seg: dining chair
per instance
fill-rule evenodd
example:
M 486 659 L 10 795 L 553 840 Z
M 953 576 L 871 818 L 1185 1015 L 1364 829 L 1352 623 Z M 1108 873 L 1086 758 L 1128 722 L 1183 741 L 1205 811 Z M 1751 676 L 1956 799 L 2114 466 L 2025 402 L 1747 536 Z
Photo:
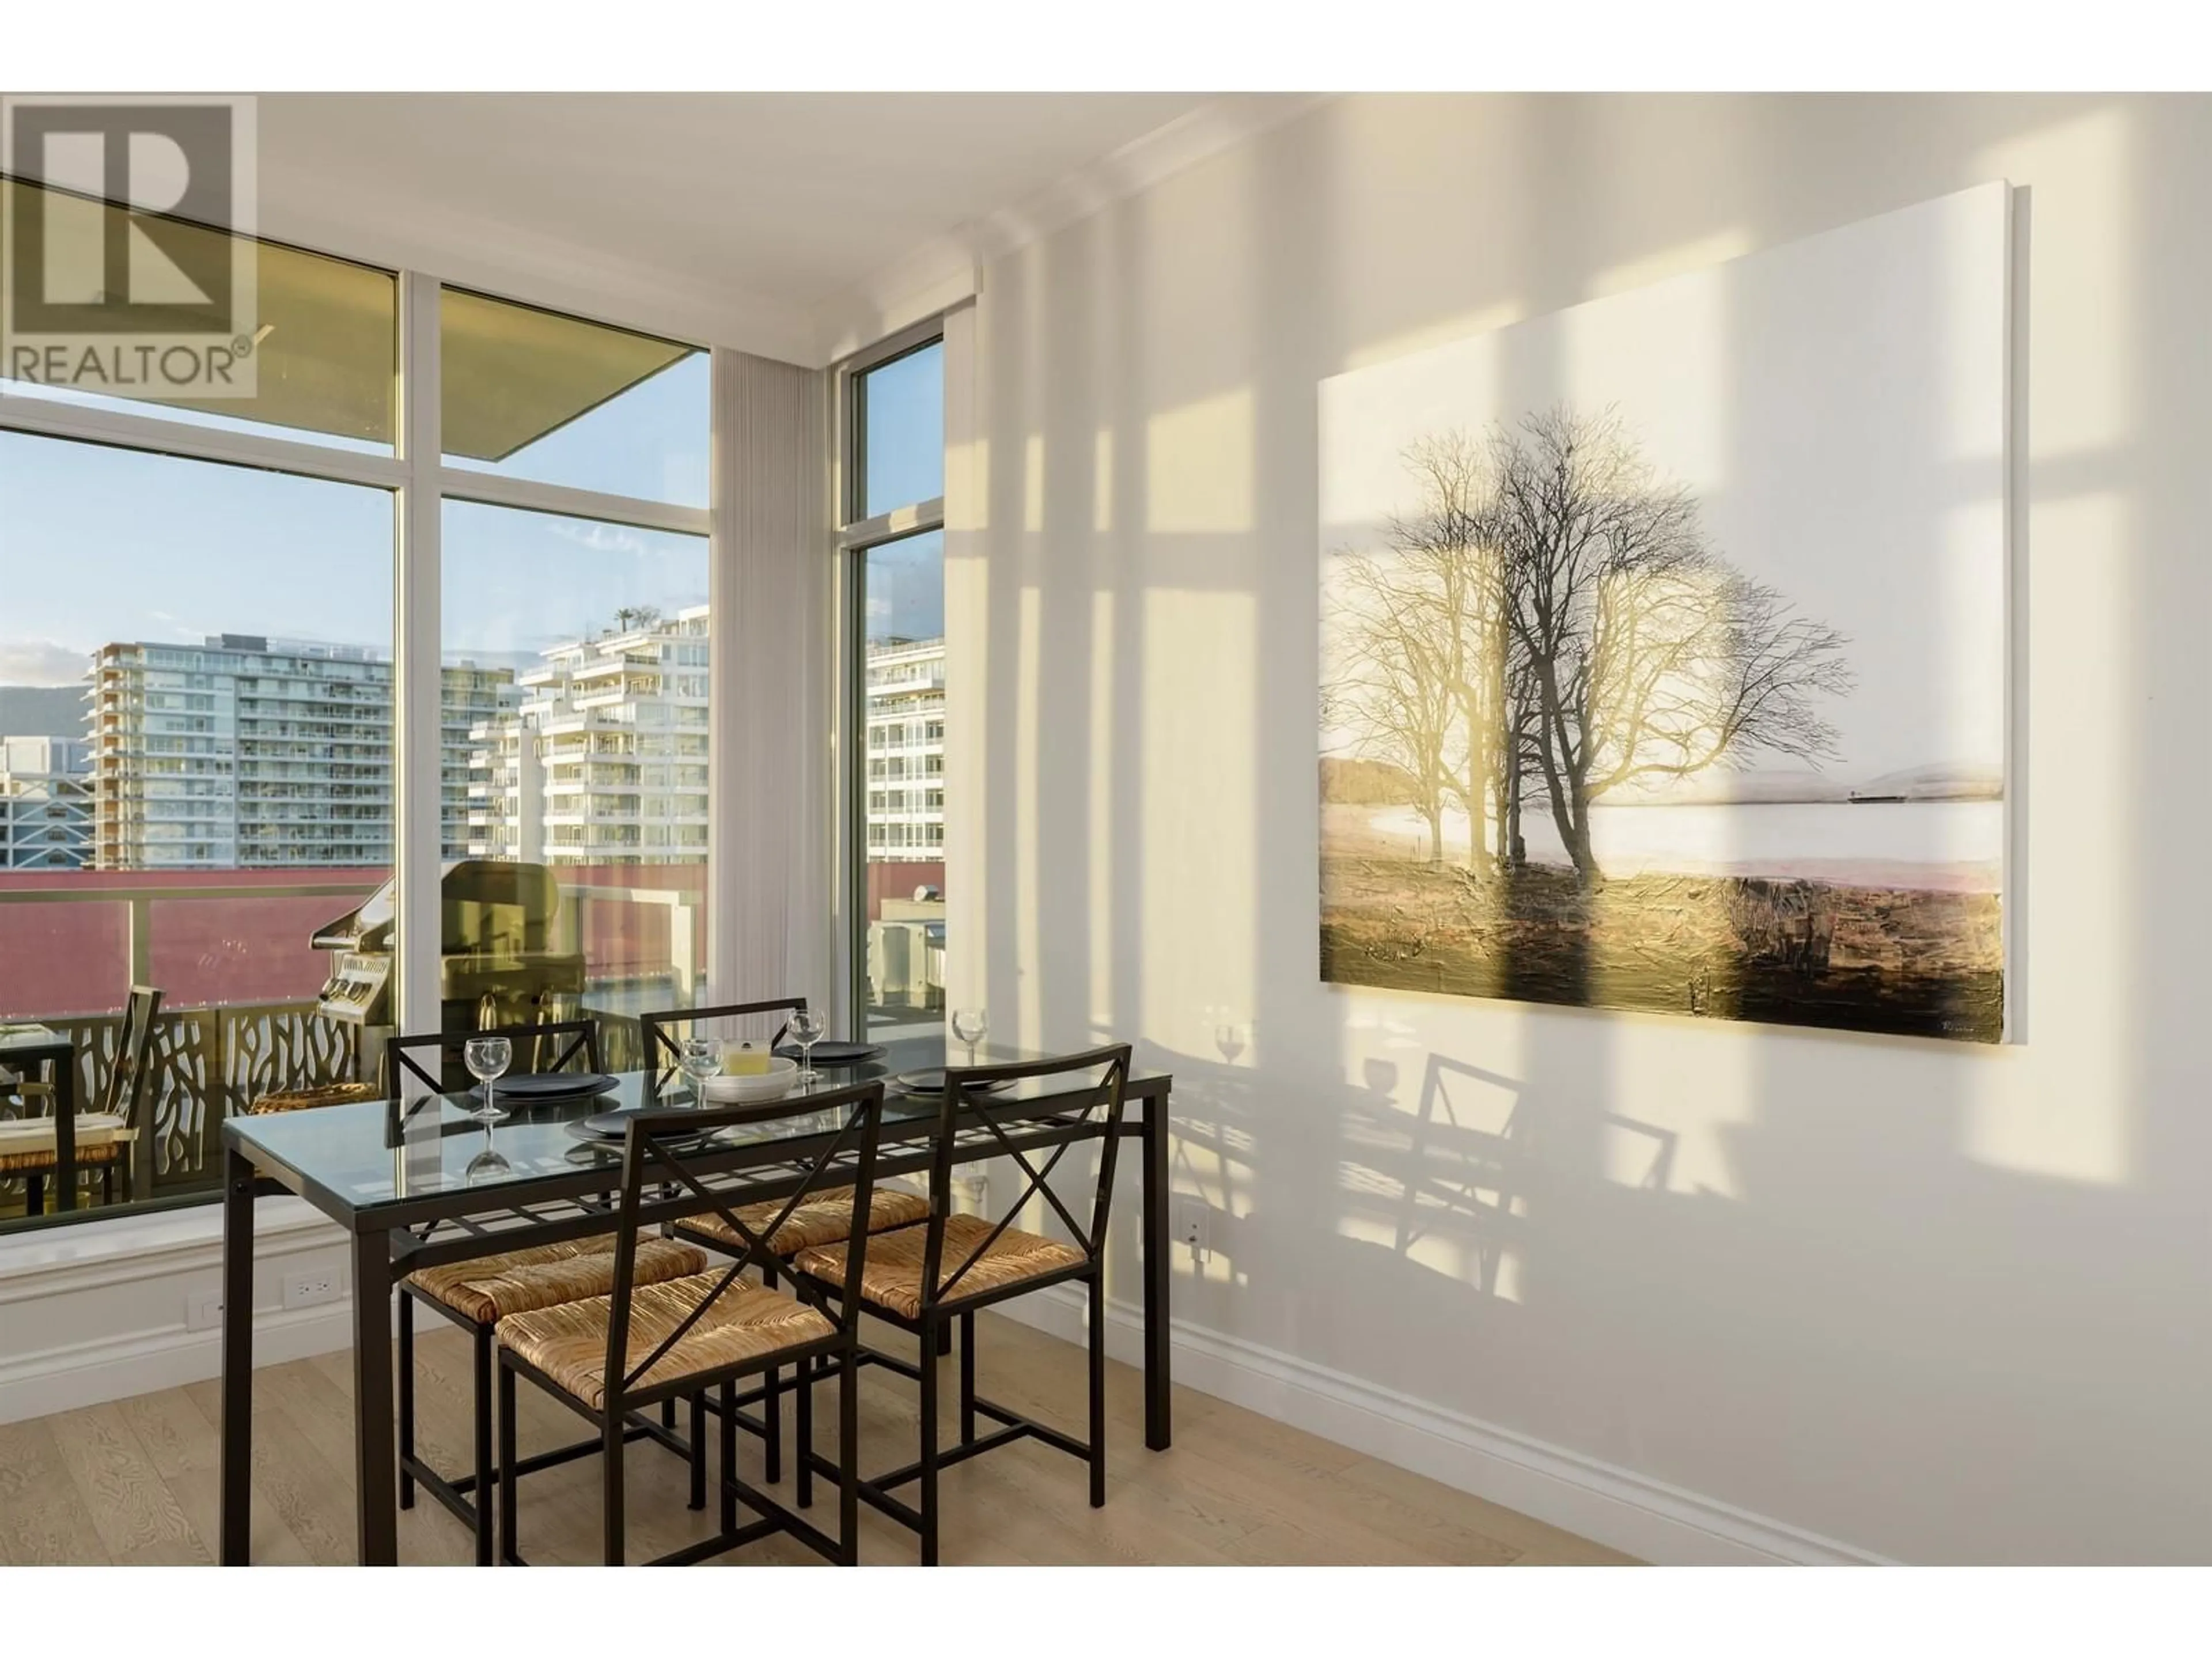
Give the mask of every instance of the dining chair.
M 1122 1044 L 1041 1060 L 948 1069 L 932 1144 L 927 1220 L 865 1240 L 866 1264 L 857 1282 L 868 1312 L 919 1339 L 916 1364 L 889 1367 L 919 1378 L 920 1458 L 896 1471 L 856 1482 L 860 1498 L 919 1534 L 924 1566 L 939 1560 L 938 1480 L 942 1468 L 1021 1438 L 1034 1437 L 1088 1462 L 1091 1507 L 1105 1504 L 1103 1252 L 1132 1048 Z M 1086 1285 L 1089 1313 L 1089 1437 L 1083 1442 L 975 1394 L 975 1313 L 1013 1297 L 1072 1281 Z M 963 1162 L 980 1155 L 1011 1158 L 1026 1179 L 1022 1192 L 997 1223 L 949 1208 L 955 1154 Z M 1069 1146 L 1098 1140 L 1095 1193 L 1087 1224 L 1079 1221 L 1048 1182 Z M 797 1281 L 841 1295 L 853 1281 L 854 1243 L 810 1246 L 793 1259 Z M 939 1368 L 948 1325 L 959 1325 L 959 1441 L 939 1449 Z M 799 1382 L 798 1498 L 805 1508 L 818 1458 L 810 1442 L 811 1389 L 830 1371 L 817 1361 L 802 1370 Z M 1016 1094 L 994 1100 L 996 1089 L 1075 1076 L 1090 1078 L 1089 1088 L 1057 1094 L 1046 1109 Z M 1012 1218 L 1039 1196 L 1059 1218 L 1075 1244 L 1014 1228 Z M 919 1481 L 918 1506 L 890 1496 L 894 1488 Z M 979 1416 L 1002 1425 L 979 1437 Z M 1029 1156 L 1050 1149 L 1040 1167 Z
M 593 1073 L 602 1070 L 599 1020 L 589 1017 L 489 1027 L 485 1029 L 392 1036 L 384 1043 L 384 1082 L 386 1098 L 398 1098 L 403 1092 L 404 1073 L 433 1093 L 447 1092 L 450 1079 L 466 1074 L 463 1056 L 466 1043 L 479 1037 L 507 1037 L 512 1045 L 513 1059 L 508 1075 L 560 1072 L 572 1067 Z M 435 1054 L 435 1070 L 415 1057 L 418 1053 Z
M 808 1008 L 805 996 L 793 995 L 736 1004 L 672 1008 L 645 1012 L 639 1020 L 649 1091 L 657 1096 L 680 1072 L 683 1034 L 710 1022 L 779 1016 L 768 1045 L 771 1051 L 785 1035 L 790 1017 Z M 735 1425 L 759 1434 L 765 1446 L 765 1477 L 771 1485 L 781 1483 L 782 1378 L 779 1368 L 770 1367 L 759 1386 L 739 1398 L 738 1406 L 763 1405 L 761 1419 L 738 1416 Z M 735 1242 L 711 1212 L 676 1226 L 677 1236 L 725 1251 Z M 849 1194 L 824 1192 L 809 1207 L 814 1239 L 844 1238 L 848 1232 L 833 1225 L 829 1216 L 841 1199 L 849 1204 Z M 694 1498 L 704 1491 L 702 1423 L 696 1413 L 692 1425 Z M 793 1251 L 769 1252 L 759 1267 L 763 1288 L 778 1288 L 780 1264 Z M 877 1194 L 878 1204 L 891 1212 L 917 1201 L 913 1195 L 886 1190 Z M 762 1218 L 756 1212 L 748 1224 L 758 1227 Z
M 115 1203 L 115 1172 L 121 1164 L 137 1182 L 138 1150 L 149 1092 L 152 1049 L 163 993 L 156 988 L 133 985 L 128 995 L 115 1056 L 95 1106 L 76 1112 L 73 1125 L 75 1170 L 99 1169 L 103 1206 Z M 45 1115 L 0 1124 L 0 1176 L 20 1176 L 26 1183 L 26 1214 L 43 1212 L 44 1182 L 50 1174 L 60 1178 L 58 1129 L 53 1121 L 54 1085 L 27 1079 L 0 1084 L 0 1089 L 17 1096 L 27 1113 L 33 1100 L 48 1102 Z
M 851 1237 L 857 1200 L 853 1188 L 823 1189 L 787 1213 L 779 1200 L 741 1206 L 726 1214 L 711 1209 L 676 1222 L 674 1237 L 724 1255 L 744 1252 L 750 1236 L 763 1237 L 768 1248 L 759 1261 L 763 1287 L 773 1290 L 792 1273 L 791 1260 L 815 1245 L 844 1242 Z M 732 1409 L 759 1404 L 763 1410 L 758 1421 L 739 1415 L 726 1421 L 725 1429 L 741 1428 L 758 1433 L 764 1442 L 765 1477 L 771 1485 L 781 1482 L 781 1401 L 787 1390 L 781 1368 L 771 1366 L 757 1389 L 737 1395 Z M 871 1194 L 866 1210 L 866 1230 L 873 1236 L 927 1218 L 928 1204 L 921 1194 L 881 1184 Z M 692 1426 L 695 1493 L 704 1486 L 703 1435 L 696 1418 Z M 915 1376 L 896 1358 L 863 1350 L 859 1363 L 884 1364 Z M 702 1409 L 720 1409 L 709 1401 Z
M 478 1565 L 493 1561 L 492 1508 L 484 1497 L 493 1484 L 493 1330 L 501 1317 L 605 1294 L 614 1281 L 617 1241 L 611 1232 L 577 1240 L 532 1246 L 414 1272 L 399 1282 L 397 1395 L 400 1507 L 412 1509 L 418 1483 L 473 1529 Z M 473 1473 L 450 1476 L 429 1465 L 416 1451 L 413 1304 L 426 1307 L 471 1335 L 473 1373 Z M 397 1109 L 406 1076 L 438 1092 L 441 1079 L 413 1057 L 420 1052 L 441 1053 L 465 1039 L 436 1033 L 392 1037 L 386 1045 L 386 1097 Z M 585 1070 L 598 1070 L 597 1023 L 589 1019 L 504 1028 L 478 1034 L 550 1042 L 567 1038 L 555 1067 L 580 1058 Z M 658 1238 L 643 1242 L 635 1252 L 633 1277 L 647 1284 L 685 1277 L 707 1267 L 707 1255 L 694 1245 Z M 651 1436 L 690 1461 L 691 1449 L 673 1434 L 672 1420 L 629 1425 L 631 1438 Z M 532 1456 L 525 1466 L 526 1474 L 599 1450 L 598 1441 L 586 1441 Z
M 733 1420 L 738 1382 L 774 1365 L 810 1368 L 818 1360 L 834 1361 L 840 1375 L 839 1432 L 840 1531 L 834 1539 L 738 1477 L 735 1435 L 726 1425 L 720 1441 L 718 1530 L 710 1537 L 659 1558 L 655 1565 L 698 1562 L 776 1532 L 787 1533 L 839 1565 L 858 1565 L 856 1364 L 860 1278 L 866 1269 L 866 1231 L 860 1232 L 834 1291 L 796 1282 L 791 1295 L 744 1281 L 744 1273 L 768 1266 L 774 1231 L 832 1183 L 853 1192 L 856 1225 L 865 1230 L 882 1121 L 884 1086 L 875 1080 L 788 1102 L 643 1110 L 626 1126 L 613 1285 L 606 1295 L 505 1317 L 496 1326 L 499 1370 L 499 1501 L 502 1562 L 522 1565 L 517 1539 L 516 1382 L 525 1377 L 594 1425 L 603 1440 L 603 1558 L 609 1565 L 624 1562 L 624 1416 L 658 1401 L 720 1390 L 726 1425 Z M 753 1227 L 698 1172 L 721 1132 L 741 1127 L 775 1133 L 773 1125 L 829 1113 L 835 1123 L 793 1146 L 799 1182 L 763 1231 Z M 638 1277 L 640 1228 L 680 1202 L 714 1212 L 744 1246 L 721 1270 L 648 1284 Z M 736 1512 L 741 1503 L 762 1518 L 740 1528 Z
M 789 996 L 737 1004 L 674 1008 L 648 1012 L 639 1017 L 645 1067 L 655 1092 L 667 1086 L 680 1069 L 683 1043 L 678 1028 L 700 1025 L 714 1021 L 746 1018 L 766 1015 L 783 1015 L 768 1044 L 771 1049 L 784 1038 L 790 1014 L 805 1012 L 808 1005 L 804 996 Z

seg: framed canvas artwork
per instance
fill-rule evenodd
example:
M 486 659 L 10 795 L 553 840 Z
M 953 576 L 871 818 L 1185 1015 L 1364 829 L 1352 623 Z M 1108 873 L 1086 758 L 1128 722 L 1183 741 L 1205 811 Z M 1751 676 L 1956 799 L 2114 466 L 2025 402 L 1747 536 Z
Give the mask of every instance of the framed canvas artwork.
M 1321 974 L 1334 983 L 1984 1042 L 2008 1034 L 2009 190 L 1996 183 L 1328 380 L 1321 386 Z

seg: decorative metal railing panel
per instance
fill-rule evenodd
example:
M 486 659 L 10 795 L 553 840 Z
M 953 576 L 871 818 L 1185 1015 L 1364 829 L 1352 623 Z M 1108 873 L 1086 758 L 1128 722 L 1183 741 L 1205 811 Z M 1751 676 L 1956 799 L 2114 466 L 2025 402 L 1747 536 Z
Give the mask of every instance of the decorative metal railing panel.
M 165 1010 L 156 1024 L 148 1079 L 149 1131 L 140 1156 L 152 1156 L 152 1185 L 156 1194 L 212 1184 L 216 1178 L 217 1131 L 222 1118 L 271 1090 L 353 1079 L 358 1063 L 356 1027 L 319 1016 L 313 1000 Z M 76 1049 L 79 1109 L 96 1109 L 104 1101 L 116 1064 L 123 1015 L 115 1013 L 50 1018 L 42 1022 L 70 1038 Z M 20 1180 L 3 1190 L 19 1197 Z
M 319 1015 L 314 1001 L 304 1000 L 165 1010 L 156 1023 L 147 1085 L 149 1127 L 141 1155 L 151 1157 L 152 1194 L 161 1197 L 214 1188 L 219 1177 L 220 1126 L 224 1117 L 274 1091 L 359 1079 L 358 1027 Z M 119 1012 L 46 1018 L 42 1023 L 69 1037 L 75 1046 L 78 1109 L 95 1110 L 103 1103 L 117 1061 L 123 1015 Z M 643 1067 L 642 1028 L 635 1016 L 583 1008 L 599 1020 L 602 1065 L 615 1073 Z M 20 1209 L 25 1192 L 18 1177 L 0 1180 L 0 1214 Z

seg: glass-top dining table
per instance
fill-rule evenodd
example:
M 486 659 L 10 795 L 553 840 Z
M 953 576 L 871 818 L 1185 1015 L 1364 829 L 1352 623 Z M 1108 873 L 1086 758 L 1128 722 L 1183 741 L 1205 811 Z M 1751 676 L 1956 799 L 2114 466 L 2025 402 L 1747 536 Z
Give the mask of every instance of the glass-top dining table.
M 621 1167 L 621 1145 L 582 1133 L 581 1120 L 618 1107 L 688 1103 L 689 1085 L 628 1073 L 598 1096 L 539 1105 L 504 1097 L 514 1115 L 488 1128 L 468 1095 L 427 1096 L 406 1104 L 374 1101 L 225 1121 L 220 1558 L 225 1565 L 247 1563 L 250 1535 L 254 1205 L 259 1194 L 291 1192 L 336 1222 L 350 1236 L 358 1559 L 364 1565 L 393 1565 L 397 1557 L 397 1461 L 392 1359 L 392 1291 L 399 1280 L 420 1268 L 607 1232 Z M 1121 1133 L 1139 1142 L 1146 1444 L 1157 1451 L 1170 1445 L 1169 1074 L 1137 1069 L 1129 1074 Z M 939 1097 L 907 1092 L 895 1079 L 949 1063 L 942 1037 L 889 1042 L 877 1058 L 847 1066 L 819 1064 L 818 1093 L 879 1077 L 887 1083 L 878 1178 L 926 1170 Z M 797 1114 L 759 1132 L 723 1136 L 697 1166 L 748 1203 L 789 1194 L 803 1179 L 796 1158 L 829 1124 Z M 1004 1124 L 1032 1103 L 1041 1121 L 1081 1091 L 1066 1079 L 1049 1079 L 992 1097 L 992 1115 Z M 1000 1143 L 987 1133 L 962 1137 L 956 1127 L 956 1158 L 978 1163 L 1002 1154 Z M 986 1046 L 975 1056 L 981 1064 L 1035 1056 Z M 802 1109 L 805 1095 L 795 1091 L 781 1105 Z M 966 1045 L 955 1045 L 950 1063 L 968 1060 Z

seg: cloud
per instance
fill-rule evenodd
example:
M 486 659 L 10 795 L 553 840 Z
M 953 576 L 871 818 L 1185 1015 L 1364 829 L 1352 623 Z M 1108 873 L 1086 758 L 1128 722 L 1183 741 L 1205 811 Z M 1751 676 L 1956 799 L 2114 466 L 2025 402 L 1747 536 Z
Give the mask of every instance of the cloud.
M 170 632 L 179 640 L 197 643 L 219 631 L 206 629 L 185 626 L 174 614 L 154 608 L 146 613 L 152 618 L 167 624 Z
M 27 686 L 59 686 L 81 683 L 90 668 L 93 653 L 49 640 L 0 641 L 0 684 Z
M 642 556 L 652 550 L 643 538 L 633 529 L 599 523 L 554 520 L 549 524 L 554 533 L 595 552 Z

